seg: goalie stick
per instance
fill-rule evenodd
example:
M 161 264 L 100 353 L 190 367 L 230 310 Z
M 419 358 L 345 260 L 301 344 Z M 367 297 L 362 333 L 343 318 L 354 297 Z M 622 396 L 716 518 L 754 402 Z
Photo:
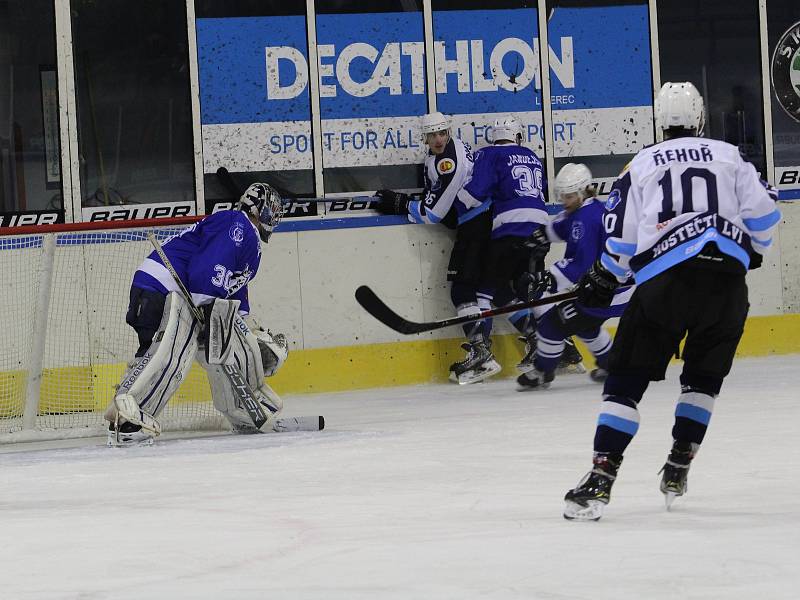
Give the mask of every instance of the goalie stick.
M 417 334 L 509 313 L 572 299 L 577 298 L 577 292 L 571 291 L 542 298 L 527 302 L 523 302 L 483 311 L 473 314 L 436 321 L 424 322 L 418 322 L 410 321 L 400 316 L 390 308 L 367 285 L 362 285 L 355 291 L 355 297 L 358 302 L 368 313 L 388 327 L 400 333 L 407 335 Z
M 257 400 L 238 367 L 234 365 L 223 365 L 223 370 L 241 406 L 245 408 L 255 427 L 259 429 L 267 422 L 268 417 Z M 205 315 L 195 304 L 188 290 L 153 233 L 149 232 L 147 236 L 159 257 L 176 283 L 195 317 L 201 325 L 205 323 Z M 311 417 L 302 417 L 278 419 L 271 424 L 274 431 L 317 431 L 324 428 L 324 419 L 321 415 Z

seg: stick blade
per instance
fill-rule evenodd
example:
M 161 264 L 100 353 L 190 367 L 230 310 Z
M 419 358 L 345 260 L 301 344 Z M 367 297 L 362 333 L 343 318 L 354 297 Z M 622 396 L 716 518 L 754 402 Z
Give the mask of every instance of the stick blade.
M 376 295 L 372 289 L 365 285 L 358 287 L 355 293 L 355 297 L 357 301 L 369 314 L 388 327 L 400 333 L 407 335 L 425 332 L 430 329 L 427 324 L 421 323 L 416 323 L 406 320 L 391 309 Z
M 325 421 L 323 415 L 314 415 L 312 416 L 285 417 L 275 419 L 272 423 L 272 431 L 280 433 L 283 432 L 323 431 L 325 425 Z

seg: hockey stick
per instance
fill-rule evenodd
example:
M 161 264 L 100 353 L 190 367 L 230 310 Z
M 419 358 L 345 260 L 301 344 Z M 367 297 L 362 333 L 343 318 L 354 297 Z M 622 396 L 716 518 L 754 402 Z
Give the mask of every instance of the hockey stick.
M 436 321 L 426 322 L 415 322 L 407 320 L 399 315 L 390 308 L 367 285 L 362 285 L 355 291 L 355 298 L 364 309 L 375 318 L 393 330 L 406 335 L 416 334 L 471 322 L 491 317 L 572 299 L 577 298 L 577 292 L 571 291 L 537 299 L 532 301 L 513 304 L 498 308 L 483 311 L 473 314 Z
M 255 397 L 254 393 L 239 369 L 236 365 L 222 365 L 222 369 L 232 387 L 234 394 L 248 413 L 255 427 L 259 430 L 268 421 L 269 417 L 264 411 L 261 404 Z M 149 231 L 148 238 L 166 268 L 175 281 L 195 317 L 201 325 L 205 323 L 205 317 L 201 310 L 196 306 L 188 290 L 153 233 Z M 301 423 L 308 427 L 312 427 L 311 431 L 320 430 L 324 427 L 324 420 L 322 416 L 296 418 L 292 429 L 291 417 L 284 425 L 273 422 L 272 427 L 275 431 L 300 431 L 299 427 Z M 316 426 L 313 424 L 316 418 Z
M 292 194 L 285 189 L 272 183 L 268 184 L 273 187 L 281 196 L 284 204 L 323 203 L 327 203 L 346 202 L 350 203 L 359 202 L 375 202 L 379 200 L 378 196 L 370 195 L 358 195 L 347 197 L 312 197 L 310 198 L 298 197 Z M 227 191 L 234 199 L 238 199 L 244 192 L 236 183 L 228 170 L 224 167 L 219 167 L 216 172 L 217 176 Z

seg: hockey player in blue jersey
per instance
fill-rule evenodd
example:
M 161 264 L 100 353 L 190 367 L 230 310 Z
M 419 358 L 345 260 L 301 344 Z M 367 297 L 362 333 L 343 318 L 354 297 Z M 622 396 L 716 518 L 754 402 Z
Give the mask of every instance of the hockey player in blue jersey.
M 605 237 L 603 222 L 606 207 L 595 196 L 591 172 L 584 164 L 567 163 L 559 172 L 554 182 L 555 194 L 565 208 L 547 226 L 547 237 L 538 243 L 566 242 L 565 256 L 533 281 L 534 295 L 560 293 L 574 287 L 583 275 L 602 254 Z M 601 325 L 607 319 L 621 316 L 633 291 L 633 286 L 625 286 L 618 289 L 609 307 L 590 308 L 577 304 L 574 300 L 535 308 L 533 312 L 537 320 L 536 329 L 528 335 L 526 355 L 518 367 L 523 373 L 516 379 L 522 390 L 546 387 L 552 382 L 568 336 L 575 334 L 585 343 L 594 356 L 597 365 L 590 375 L 594 381 L 605 380 L 608 354 L 611 347 L 611 336 Z
M 268 406 L 271 417 L 281 409 L 280 400 L 263 381 L 264 376 L 273 374 L 285 359 L 288 351 L 285 337 L 247 325 L 243 319 L 250 311 L 246 284 L 257 274 L 261 258 L 261 242 L 266 243 L 282 215 L 282 199 L 269 185 L 258 183 L 249 186 L 234 209 L 212 214 L 166 241 L 163 250 L 178 276 L 206 317 L 203 329 L 179 290 L 179 286 L 156 252 L 150 254 L 134 273 L 126 321 L 137 333 L 139 345 L 135 358 L 122 378 L 115 397 L 105 415 L 109 423 L 109 445 L 149 444 L 160 431 L 159 415 L 188 372 L 199 343 L 201 347 L 196 356 L 208 373 L 215 407 L 227 417 L 234 429 L 241 431 L 253 430 L 251 418 L 236 402 L 221 367 L 235 360 L 258 400 Z
M 476 153 L 472 177 L 460 196 L 465 210 L 478 210 L 482 207 L 491 206 L 492 229 L 477 297 L 479 310 L 488 310 L 493 303 L 499 307 L 525 295 L 518 284 L 529 279 L 529 274 L 543 270 L 543 259 L 550 245 L 531 242 L 543 238 L 548 220 L 543 193 L 545 183 L 542 163 L 534 151 L 522 146 L 522 130 L 515 118 L 510 117 L 496 120 L 491 130 L 492 144 Z M 492 353 L 490 340 L 491 320 L 477 322 L 468 350 L 468 355 L 456 371 L 468 372 L 496 362 Z M 522 332 L 528 332 L 530 312 L 511 321 Z
M 774 231 L 782 216 L 776 207 L 774 190 L 761 181 L 753 165 L 744 161 L 735 145 L 701 137 L 704 123 L 703 99 L 693 84 L 666 82 L 656 97 L 654 110 L 657 128 L 663 132 L 664 141 L 641 150 L 617 180 L 606 203 L 604 221 L 607 237 L 603 255 L 580 280 L 578 302 L 586 306 L 607 306 L 620 283 L 631 270 L 638 285 L 621 320 L 610 352 L 601 408 L 595 433 L 592 470 L 565 496 L 564 518 L 575 520 L 596 520 L 601 518 L 627 448 L 640 426 L 638 406 L 650 381 L 664 380 L 668 363 L 683 339 L 681 384 L 672 427 L 673 444 L 662 470 L 660 486 L 668 508 L 675 498 L 687 492 L 688 471 L 705 436 L 725 376 L 729 373 L 744 327 L 749 305 L 745 276 L 748 268 L 757 268 L 771 244 Z

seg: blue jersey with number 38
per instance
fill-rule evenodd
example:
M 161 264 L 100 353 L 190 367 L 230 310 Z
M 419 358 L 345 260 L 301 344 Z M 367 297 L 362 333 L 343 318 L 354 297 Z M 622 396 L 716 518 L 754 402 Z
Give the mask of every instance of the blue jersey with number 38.
M 543 197 L 544 179 L 542 163 L 536 154 L 530 149 L 514 144 L 499 144 L 484 148 L 476 153 L 471 181 L 465 186 L 463 194 L 469 203 L 492 201 L 492 239 L 510 236 L 528 237 L 538 226 L 547 224 L 548 218 Z
M 256 228 L 244 212 L 229 210 L 215 213 L 179 233 L 163 244 L 163 249 L 181 279 L 191 293 L 194 301 L 198 306 L 210 302 L 213 298 L 234 299 L 240 300 L 240 311 L 245 314 L 249 312 L 247 285 L 257 272 L 261 256 L 260 238 Z M 178 286 L 154 250 L 136 270 L 133 280 L 133 286 L 166 294 L 172 291 L 178 291 Z

